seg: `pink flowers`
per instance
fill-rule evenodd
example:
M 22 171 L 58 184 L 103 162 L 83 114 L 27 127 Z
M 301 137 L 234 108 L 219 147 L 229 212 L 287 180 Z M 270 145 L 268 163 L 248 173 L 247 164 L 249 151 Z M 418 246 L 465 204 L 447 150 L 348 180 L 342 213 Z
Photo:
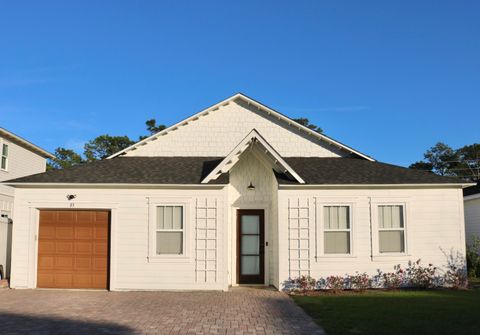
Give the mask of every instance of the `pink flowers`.
M 353 275 L 333 275 L 317 280 L 309 276 L 303 276 L 290 280 L 286 288 L 300 291 L 327 290 L 337 291 L 344 290 L 355 290 L 359 291 L 373 288 L 388 289 L 411 288 L 420 288 L 424 289 L 440 287 L 463 288 L 467 286 L 467 279 L 465 266 L 448 264 L 447 271 L 442 271 L 435 267 L 430 263 L 426 266 L 421 266 L 421 261 L 419 258 L 416 262 L 409 261 L 406 268 L 402 268 L 401 265 L 396 265 L 393 272 L 384 272 L 378 269 L 376 275 L 370 276 L 366 273 L 357 273 Z

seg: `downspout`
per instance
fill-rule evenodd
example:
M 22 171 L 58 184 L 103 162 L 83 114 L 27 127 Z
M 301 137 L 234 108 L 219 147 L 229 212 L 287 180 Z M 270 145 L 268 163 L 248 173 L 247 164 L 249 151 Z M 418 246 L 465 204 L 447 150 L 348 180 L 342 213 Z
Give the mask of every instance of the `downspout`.
M 370 256 L 372 262 L 373 260 L 373 236 L 372 217 L 372 208 L 371 197 L 368 197 L 369 207 L 369 216 L 370 220 L 369 224 L 370 228 Z

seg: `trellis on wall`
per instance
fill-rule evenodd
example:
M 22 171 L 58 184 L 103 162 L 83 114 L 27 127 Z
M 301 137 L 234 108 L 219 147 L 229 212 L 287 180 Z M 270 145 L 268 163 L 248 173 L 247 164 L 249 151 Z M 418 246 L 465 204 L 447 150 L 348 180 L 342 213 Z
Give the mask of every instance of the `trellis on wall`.
M 304 275 L 310 275 L 310 231 L 309 227 L 310 209 L 310 200 L 307 198 L 288 199 L 288 239 L 289 273 L 289 277 L 292 278 Z
M 215 283 L 217 280 L 217 200 L 205 198 L 206 199 L 196 199 L 195 208 L 195 220 L 196 224 L 195 229 L 195 264 L 196 282 L 207 283 Z

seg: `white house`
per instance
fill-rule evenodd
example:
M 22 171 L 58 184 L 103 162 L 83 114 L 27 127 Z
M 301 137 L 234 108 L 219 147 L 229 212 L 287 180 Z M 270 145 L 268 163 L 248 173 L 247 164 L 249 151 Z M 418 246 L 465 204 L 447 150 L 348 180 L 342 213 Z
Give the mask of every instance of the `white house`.
M 445 265 L 447 252 L 465 253 L 465 245 L 462 189 L 465 185 L 459 180 L 382 163 L 338 141 L 300 125 L 282 114 L 242 94 L 237 94 L 103 160 L 71 168 L 11 180 L 6 184 L 15 187 L 12 287 L 105 288 L 112 290 L 155 289 L 203 289 L 226 290 L 230 285 L 249 284 L 272 285 L 280 289 L 285 280 L 304 274 L 316 277 L 365 271 L 372 274 L 378 269 L 391 271 L 396 264 L 418 259 L 440 266 Z
M 46 158 L 53 158 L 53 155 L 28 141 L 0 127 L 0 182 L 10 179 L 22 177 L 36 173 L 45 172 L 46 168 Z M 10 257 L 11 245 L 12 223 L 14 196 L 14 188 L 0 184 L 0 265 L 3 269 L 2 277 L 9 277 L 10 271 Z
M 474 237 L 480 238 L 480 182 L 479 184 L 464 189 L 464 200 L 465 216 L 465 220 L 466 236 L 467 244 L 471 242 Z

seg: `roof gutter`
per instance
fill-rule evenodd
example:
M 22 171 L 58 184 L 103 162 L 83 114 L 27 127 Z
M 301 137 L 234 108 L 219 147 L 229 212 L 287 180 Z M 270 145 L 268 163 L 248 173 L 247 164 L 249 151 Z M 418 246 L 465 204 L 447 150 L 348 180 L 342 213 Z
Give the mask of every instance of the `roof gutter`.
M 209 189 L 219 189 L 224 187 L 228 184 L 149 184 L 127 183 L 28 183 L 14 182 L 8 183 L 8 182 L 3 184 L 18 188 L 141 188 L 145 188 L 152 189 L 150 188 L 161 189 L 190 189 L 194 188 Z
M 470 183 L 430 183 L 428 184 L 310 184 L 306 185 L 292 184 L 279 184 L 279 189 L 289 190 L 290 189 L 294 190 L 295 189 L 346 189 L 385 188 L 392 188 L 396 189 L 405 188 L 465 188 L 473 185 Z

